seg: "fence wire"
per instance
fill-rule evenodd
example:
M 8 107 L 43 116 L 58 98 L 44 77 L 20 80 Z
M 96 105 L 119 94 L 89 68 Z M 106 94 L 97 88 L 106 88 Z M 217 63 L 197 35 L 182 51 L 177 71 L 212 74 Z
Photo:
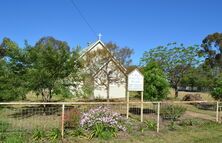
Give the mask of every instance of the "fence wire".
M 129 110 L 127 111 L 127 102 L 113 103 L 96 103 L 86 102 L 82 104 L 77 102 L 73 103 L 54 103 L 46 104 L 40 103 L 32 104 L 28 103 L 26 104 L 12 103 L 8 104 L 2 103 L 0 106 L 0 133 L 25 132 L 31 132 L 36 129 L 41 129 L 45 131 L 48 131 L 55 128 L 62 130 L 67 131 L 78 126 L 78 123 L 72 121 L 78 119 L 76 118 L 80 118 L 83 113 L 87 112 L 91 109 L 97 108 L 101 106 L 106 107 L 115 112 L 119 113 L 122 117 L 126 117 L 128 111 L 129 119 L 130 121 L 134 122 L 133 126 L 138 126 L 141 121 L 145 122 L 150 121 L 157 123 L 157 131 L 163 132 L 168 127 L 174 125 L 187 124 L 191 124 L 196 121 L 201 122 L 216 121 L 221 122 L 222 120 L 221 116 L 222 104 L 217 102 L 143 102 L 141 105 L 141 102 L 129 102 Z M 62 115 L 64 115 L 64 122 L 62 119 Z M 63 111 L 63 104 L 64 106 L 64 114 Z

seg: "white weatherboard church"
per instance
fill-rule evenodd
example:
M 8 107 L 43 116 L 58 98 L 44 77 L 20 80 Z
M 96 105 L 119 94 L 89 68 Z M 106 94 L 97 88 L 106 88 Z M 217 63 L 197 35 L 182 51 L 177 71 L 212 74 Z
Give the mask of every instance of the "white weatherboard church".
M 95 42 L 91 44 L 86 48 L 84 50 L 81 56 L 80 57 L 85 60 L 87 59 L 90 63 L 86 64 L 84 69 L 91 72 L 92 77 L 91 81 L 93 84 L 93 97 L 96 98 L 104 98 L 102 99 L 111 98 L 109 99 L 116 98 L 124 98 L 126 97 L 127 81 L 127 74 L 126 76 L 127 71 L 125 67 L 115 58 L 111 51 L 107 48 L 103 42 L 100 39 Z M 103 55 L 98 52 L 102 50 L 105 51 L 105 57 L 106 55 L 105 61 L 103 57 L 104 57 L 104 51 Z M 92 58 L 89 57 L 90 54 L 95 54 L 96 56 Z

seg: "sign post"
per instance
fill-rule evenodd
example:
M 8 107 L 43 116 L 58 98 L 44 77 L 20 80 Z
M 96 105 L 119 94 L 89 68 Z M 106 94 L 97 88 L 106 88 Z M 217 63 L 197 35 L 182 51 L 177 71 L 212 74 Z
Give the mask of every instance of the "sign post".
M 144 82 L 144 77 L 140 71 L 137 68 L 135 69 L 131 72 L 128 75 L 128 79 L 127 86 L 128 84 L 127 93 L 127 119 L 129 115 L 129 92 L 132 91 L 140 91 L 141 93 L 141 122 L 143 122 L 143 98 Z

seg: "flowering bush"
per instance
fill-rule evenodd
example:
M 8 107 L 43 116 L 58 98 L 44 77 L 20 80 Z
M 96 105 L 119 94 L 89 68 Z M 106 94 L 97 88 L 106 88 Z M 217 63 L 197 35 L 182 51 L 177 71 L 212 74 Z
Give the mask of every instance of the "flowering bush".
M 92 130 L 93 132 L 92 136 L 93 136 L 106 139 L 116 135 L 116 132 L 119 131 L 126 131 L 126 119 L 124 118 L 119 114 L 110 110 L 110 109 L 106 107 L 100 106 L 100 107 L 93 109 L 91 109 L 87 112 L 82 114 L 80 121 L 80 126 L 85 129 L 88 130 Z

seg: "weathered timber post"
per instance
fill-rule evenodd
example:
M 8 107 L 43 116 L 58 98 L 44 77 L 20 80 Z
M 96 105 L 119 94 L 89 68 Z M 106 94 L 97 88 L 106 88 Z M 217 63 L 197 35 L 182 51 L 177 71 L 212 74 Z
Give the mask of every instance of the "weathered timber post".
M 141 122 L 143 122 L 143 91 L 141 91 Z
M 61 126 L 61 134 L 63 140 L 64 137 L 64 118 L 65 106 L 66 105 L 62 104 L 62 113 Z
M 159 128 L 160 116 L 160 102 L 158 102 L 157 115 L 157 134 L 159 132 Z
M 216 122 L 219 122 L 219 102 L 217 101 L 216 114 Z
M 127 112 L 126 115 L 128 120 L 129 116 L 129 91 L 127 91 L 127 104 L 126 102 L 127 106 Z

